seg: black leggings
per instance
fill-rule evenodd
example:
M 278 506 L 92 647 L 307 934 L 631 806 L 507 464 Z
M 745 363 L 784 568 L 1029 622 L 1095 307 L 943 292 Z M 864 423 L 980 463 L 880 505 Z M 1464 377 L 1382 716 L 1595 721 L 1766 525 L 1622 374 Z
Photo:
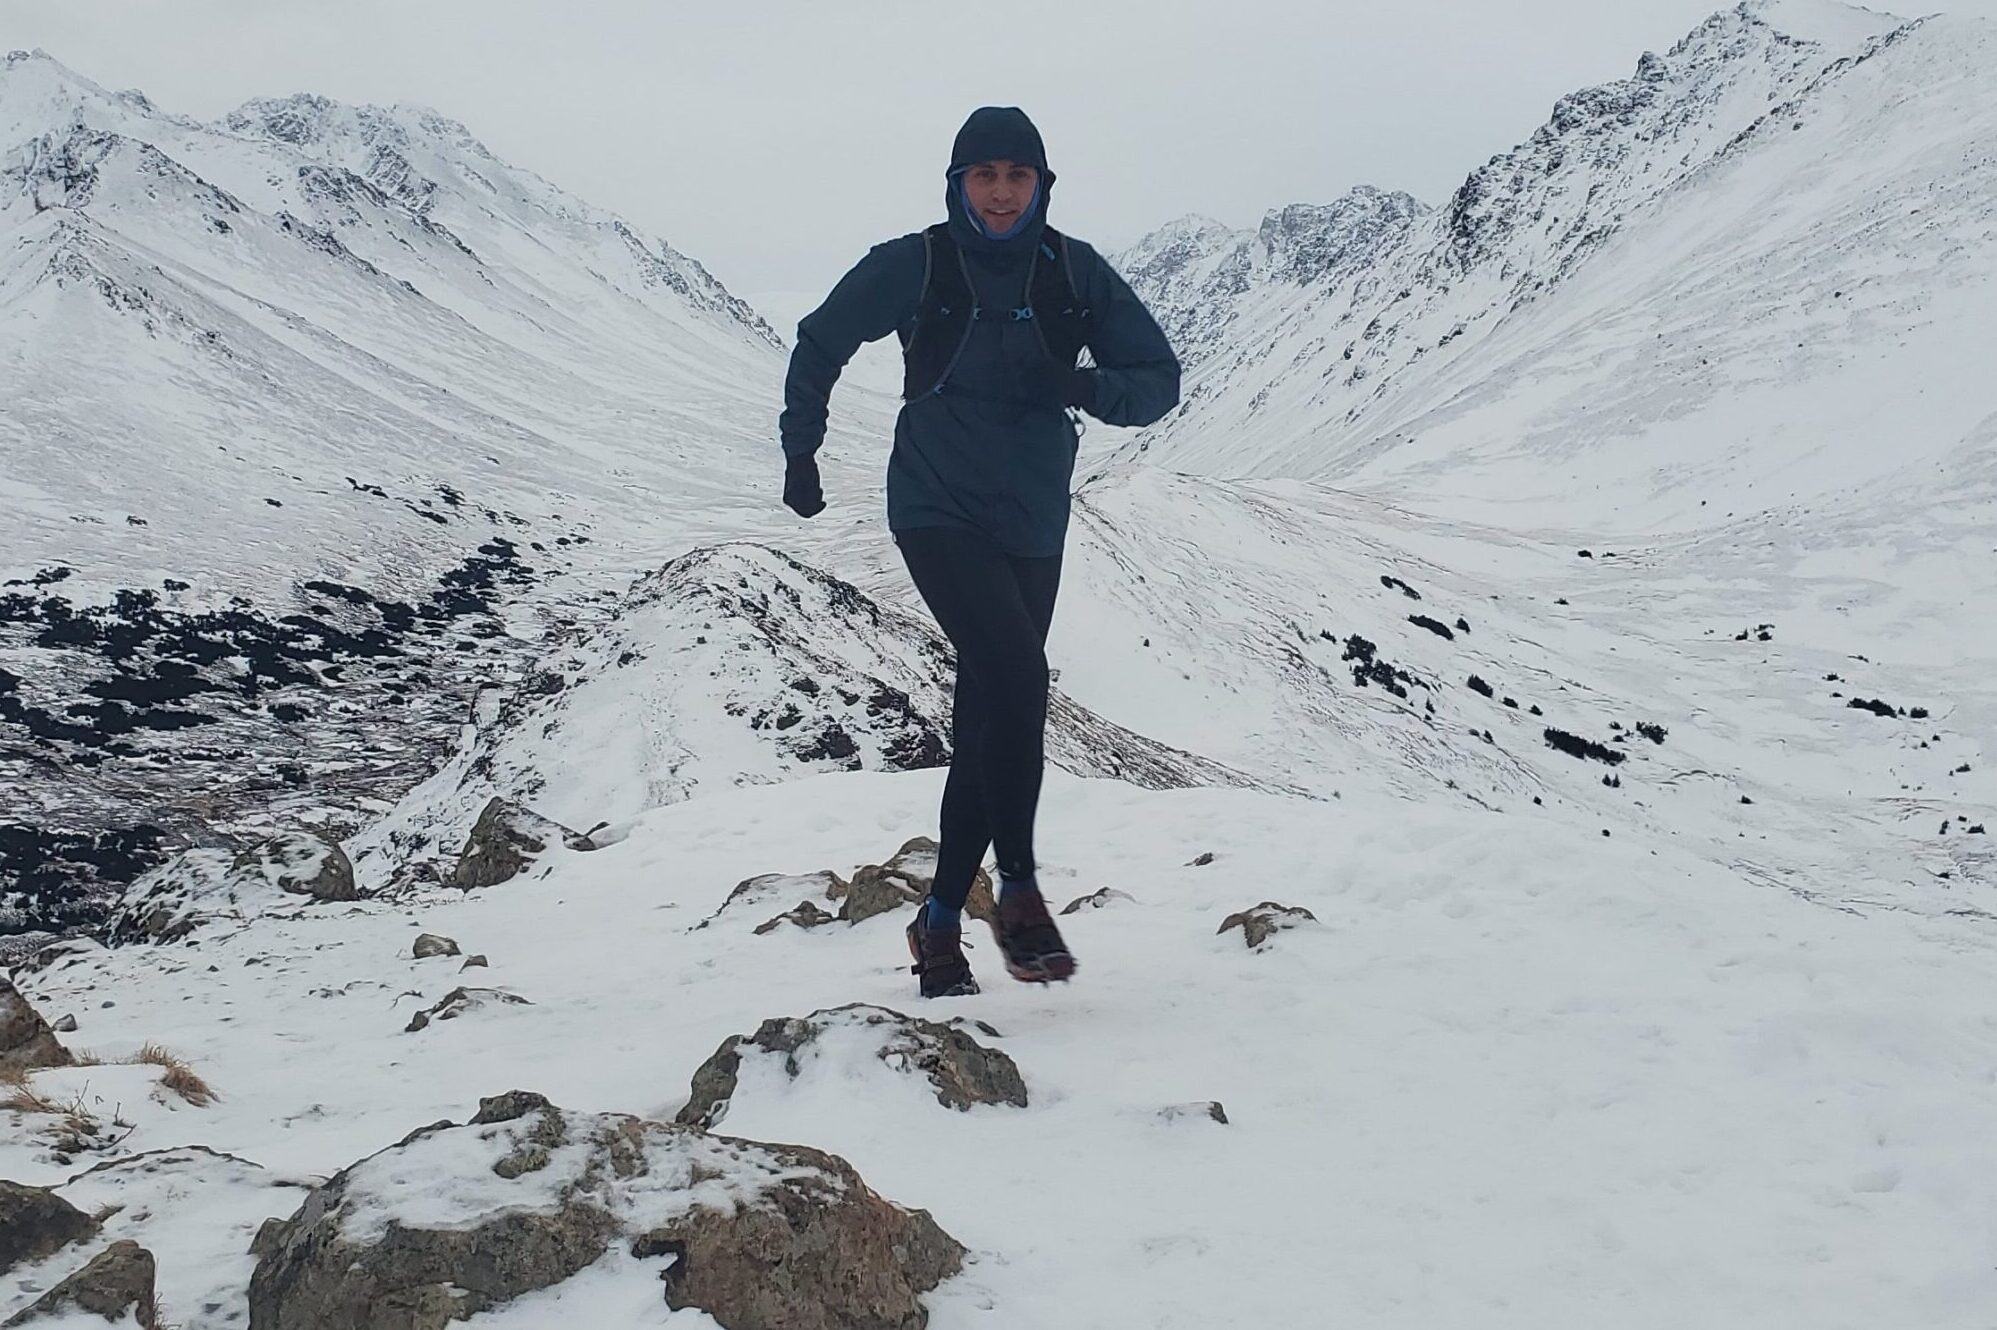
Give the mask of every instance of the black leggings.
M 1049 677 L 1044 647 L 1059 586 L 1062 557 L 1026 558 L 1007 556 L 980 534 L 955 528 L 919 528 L 897 532 L 895 538 L 915 586 L 956 651 L 958 666 L 953 709 L 953 754 L 942 800 L 939 860 L 932 893 L 943 905 L 961 909 L 987 848 L 995 845 L 1001 874 L 1018 879 L 1034 873 L 1033 824 L 1041 786 Z

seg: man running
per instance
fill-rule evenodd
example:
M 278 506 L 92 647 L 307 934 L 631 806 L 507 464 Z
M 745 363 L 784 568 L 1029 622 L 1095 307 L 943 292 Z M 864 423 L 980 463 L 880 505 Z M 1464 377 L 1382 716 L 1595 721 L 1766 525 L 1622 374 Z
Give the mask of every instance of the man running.
M 974 111 L 957 136 L 946 178 L 947 222 L 875 246 L 799 325 L 779 428 L 786 461 L 784 503 L 806 518 L 825 508 L 815 453 L 824 440 L 830 391 L 860 345 L 896 332 L 905 353 L 904 395 L 886 476 L 889 526 L 916 588 L 957 652 L 952 756 L 942 800 L 935 884 L 906 931 L 923 997 L 959 996 L 979 991 L 962 949 L 961 912 L 987 847 L 995 847 L 999 876 L 997 941 L 1009 973 L 1026 983 L 1068 979 L 1077 968 L 1035 882 L 1034 821 L 1041 786 L 1049 677 L 1044 648 L 1056 600 L 1079 434 L 1071 409 L 1122 427 L 1151 425 L 1178 404 L 1181 366 L 1153 317 L 1116 271 L 1091 247 L 1046 225 L 1054 179 L 1038 129 L 1018 107 L 989 107 Z M 1077 367 L 1085 347 L 1093 364 Z

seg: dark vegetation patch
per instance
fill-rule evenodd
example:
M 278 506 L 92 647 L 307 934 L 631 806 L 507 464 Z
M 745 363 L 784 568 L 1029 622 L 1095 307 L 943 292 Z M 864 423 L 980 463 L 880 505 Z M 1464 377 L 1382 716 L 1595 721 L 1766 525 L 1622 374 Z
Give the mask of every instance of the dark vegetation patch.
M 1422 599 L 1421 594 L 1404 581 L 1391 575 L 1381 575 L 1381 584 L 1390 589 L 1398 589 L 1407 597 L 1418 601 Z
M 267 611 L 240 597 L 221 608 L 182 611 L 149 589 L 123 589 L 107 604 L 80 606 L 61 594 L 72 570 L 52 567 L 0 594 L 0 643 L 48 648 L 24 674 L 0 670 L 0 786 L 35 796 L 9 800 L 0 821 L 0 936 L 84 927 L 114 890 L 190 842 L 214 843 L 239 814 L 279 809 L 288 791 L 311 791 L 309 808 L 357 806 L 359 798 L 399 793 L 424 775 L 462 721 L 464 705 L 499 649 L 462 644 L 503 634 L 492 616 L 502 594 L 536 580 L 511 541 L 494 538 L 440 576 L 429 593 L 413 605 L 325 579 L 303 583 L 295 608 Z M 227 763 L 235 779 L 225 787 L 194 771 Z M 312 701 L 333 689 L 342 699 L 330 707 Z M 279 727 L 313 721 L 309 737 Z M 168 591 L 191 589 L 188 582 L 166 579 Z
M 1495 697 L 1495 689 L 1478 675 L 1474 674 L 1468 677 L 1467 684 L 1472 690 L 1487 698 Z
M 1425 686 L 1410 673 L 1378 657 L 1376 644 L 1362 637 L 1353 634 L 1346 641 L 1342 660 L 1353 664 L 1353 679 L 1359 687 L 1380 686 L 1398 698 L 1407 699 L 1409 686 Z
M 1433 633 L 1446 640 L 1453 640 L 1454 634 L 1448 626 L 1430 617 L 1422 615 L 1409 615 L 1408 621 Z
M 1544 729 L 1545 742 L 1551 747 L 1576 758 L 1597 760 L 1612 766 L 1626 761 L 1626 754 L 1597 742 L 1551 727 Z
M 1651 722 L 1638 722 L 1635 727 L 1637 733 L 1655 744 L 1662 745 L 1667 737 L 1668 732 L 1665 727 Z

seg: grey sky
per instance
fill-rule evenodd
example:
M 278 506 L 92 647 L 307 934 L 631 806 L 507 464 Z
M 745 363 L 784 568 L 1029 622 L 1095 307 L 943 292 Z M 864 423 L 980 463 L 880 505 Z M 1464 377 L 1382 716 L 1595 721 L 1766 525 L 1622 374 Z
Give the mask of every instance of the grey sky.
M 497 153 L 671 241 L 741 293 L 824 289 L 872 243 L 940 217 L 941 170 L 960 119 L 979 103 L 1019 103 L 1041 124 L 1057 174 L 1056 222 L 1109 247 L 1190 211 L 1246 226 L 1283 202 L 1326 200 L 1365 182 L 1440 202 L 1470 169 L 1531 133 L 1563 92 L 1627 75 L 1644 49 L 1665 49 L 1720 6 L 1719 0 L 1135 0 L 1117 4 L 1022 0 L 977 5 L 920 0 L 532 3 L 520 0 L 0 0 L 0 47 L 39 47 L 107 87 L 140 87 L 165 108 L 210 118 L 252 96 L 311 91 L 351 102 L 421 102 L 463 121 Z M 1997 16 L 1997 0 L 1963 0 L 1951 9 Z

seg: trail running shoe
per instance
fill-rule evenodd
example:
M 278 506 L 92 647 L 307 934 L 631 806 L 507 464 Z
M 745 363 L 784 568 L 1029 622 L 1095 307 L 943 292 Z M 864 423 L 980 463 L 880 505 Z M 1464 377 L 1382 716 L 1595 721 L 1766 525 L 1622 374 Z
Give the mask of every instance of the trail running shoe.
M 1001 893 L 997 906 L 998 923 L 994 931 L 1008 971 L 1017 980 L 1030 983 L 1041 983 L 1072 978 L 1077 966 L 1047 909 L 1044 899 L 1036 889 L 1015 889 Z
M 915 918 L 907 925 L 906 935 L 910 951 L 915 963 L 910 970 L 919 977 L 921 997 L 928 998 L 966 996 L 980 993 L 980 988 L 963 953 L 961 928 L 945 930 L 932 928 L 928 922 L 927 898 L 918 905 Z

